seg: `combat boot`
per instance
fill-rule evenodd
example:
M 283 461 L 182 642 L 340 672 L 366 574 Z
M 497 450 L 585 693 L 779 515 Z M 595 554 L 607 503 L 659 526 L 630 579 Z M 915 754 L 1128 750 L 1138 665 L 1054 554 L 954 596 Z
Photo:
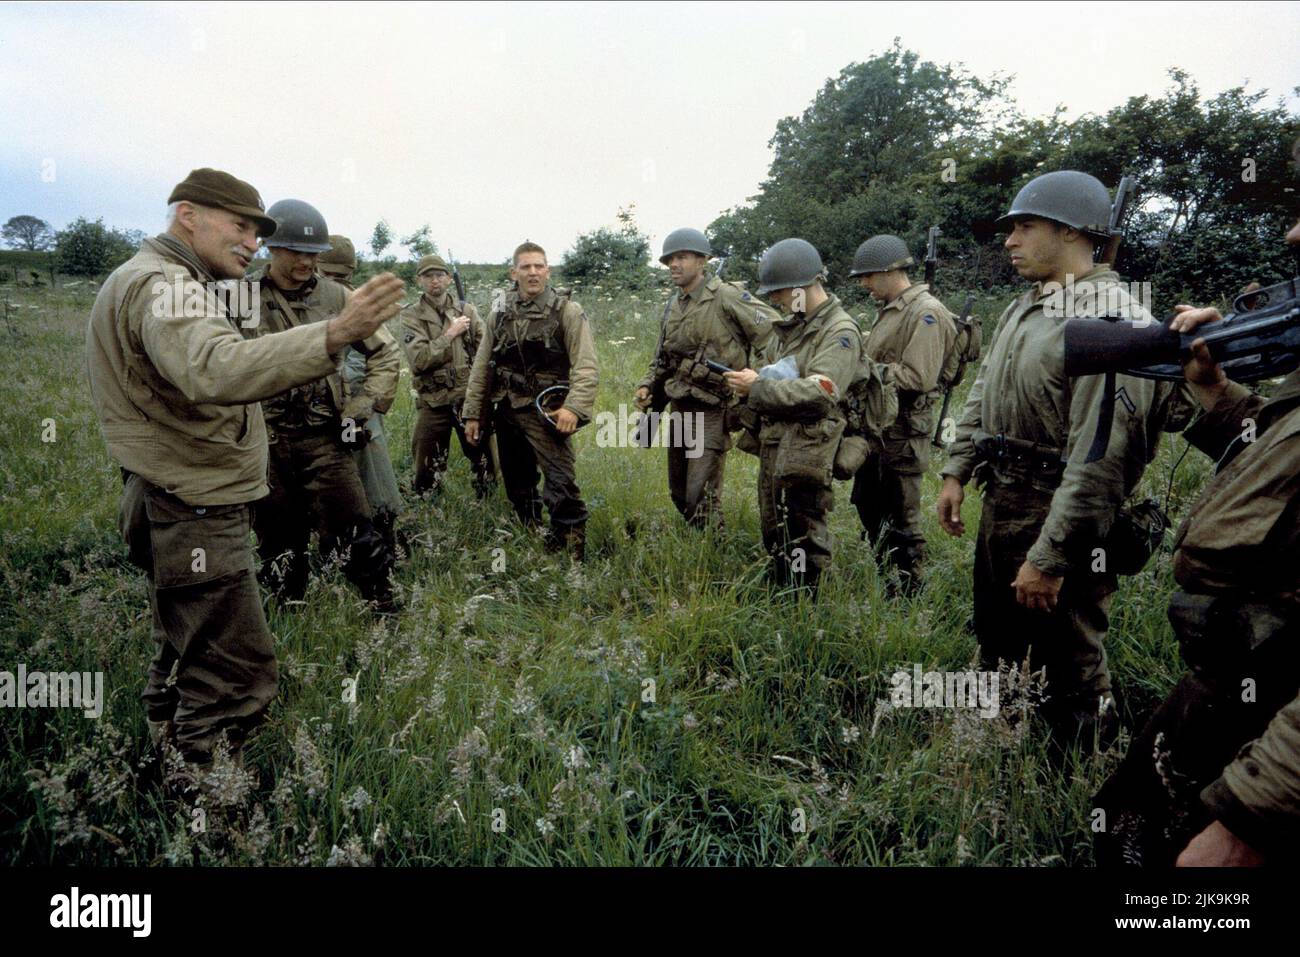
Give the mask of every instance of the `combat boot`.
M 570 526 L 565 535 L 565 542 L 573 560 L 580 563 L 585 562 L 585 525 Z

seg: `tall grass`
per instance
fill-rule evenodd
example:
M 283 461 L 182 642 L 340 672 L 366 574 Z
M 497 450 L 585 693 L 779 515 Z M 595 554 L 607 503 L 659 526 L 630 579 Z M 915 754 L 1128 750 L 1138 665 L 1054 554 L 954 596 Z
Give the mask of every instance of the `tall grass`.
M 897 668 L 963 669 L 976 653 L 968 628 L 972 541 L 943 537 L 933 516 L 937 463 L 924 482 L 930 577 L 915 600 L 889 600 L 844 485 L 836 489 L 834 565 L 816 603 L 775 592 L 766 583 L 755 499 L 756 460 L 734 451 L 726 464 L 724 533 L 685 529 L 668 499 L 664 451 L 597 447 L 594 427 L 578 433 L 578 478 L 591 512 L 587 564 L 576 568 L 517 525 L 502 495 L 478 503 L 464 459 L 454 452 L 448 485 L 435 503 L 412 500 L 401 526 L 409 547 L 396 573 L 407 609 L 393 622 L 373 621 L 335 566 L 317 569 L 303 607 L 267 606 L 282 670 L 281 691 L 242 768 L 224 765 L 198 805 L 164 796 L 138 696 L 153 648 L 144 578 L 128 564 L 114 525 L 120 483 L 89 405 L 84 375 L 84 326 L 91 299 L 85 287 L 23 290 L 1 287 L 16 319 L 0 361 L 3 502 L 0 508 L 0 669 L 104 671 L 107 702 L 98 721 L 68 709 L 0 711 L 0 855 L 9 864 L 326 864 L 1088 864 L 1090 799 L 1115 758 L 1054 770 L 1035 722 L 961 712 L 889 708 L 889 675 Z M 1163 615 L 1171 581 L 1167 554 L 1118 593 L 1109 645 L 1116 681 L 1138 718 L 1169 688 L 1180 667 Z M 581 290 L 601 361 L 600 411 L 628 401 L 654 346 L 660 301 L 597 287 Z M 388 426 L 398 476 L 409 480 L 412 401 L 406 372 Z M 1204 478 L 1206 466 L 1190 455 L 1174 485 L 1184 503 Z M 1172 457 L 1168 442 L 1146 482 L 1162 496 Z M 965 504 L 968 527 L 978 521 L 978 493 Z M 56 440 L 41 441 L 47 418 L 55 421 Z M 478 283 L 470 293 L 485 306 L 490 290 Z M 343 692 L 348 678 L 356 681 L 355 704 Z

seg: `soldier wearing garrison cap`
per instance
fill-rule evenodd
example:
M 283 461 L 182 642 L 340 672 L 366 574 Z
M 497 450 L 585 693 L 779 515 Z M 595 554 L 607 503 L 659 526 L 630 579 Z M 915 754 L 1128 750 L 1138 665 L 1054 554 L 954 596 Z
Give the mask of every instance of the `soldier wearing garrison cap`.
M 929 464 L 935 399 L 941 394 L 941 374 L 958 335 L 955 320 L 943 304 L 930 293 L 927 283 L 912 283 L 906 270 L 915 263 L 902 239 L 891 235 L 876 235 L 858 246 L 851 273 L 879 305 L 879 314 L 866 340 L 867 355 L 883 366 L 899 397 L 898 419 L 884 431 L 879 448 L 872 451 L 855 476 L 851 499 L 857 508 L 867 538 L 881 549 L 885 561 L 897 569 L 900 587 L 907 593 L 917 587 L 925 548 L 920 515 L 921 478 Z
M 657 394 L 672 402 L 672 412 L 699 424 L 696 435 L 702 438 L 700 454 L 689 458 L 683 433 L 674 434 L 668 448 L 668 480 L 672 502 L 689 524 L 700 528 L 707 522 L 722 525 L 720 494 L 727 451 L 731 445 L 729 418 L 738 404 L 721 375 L 705 366 L 708 359 L 733 369 L 748 367 L 770 342 L 775 311 L 747 292 L 704 271 L 711 252 L 707 237 L 697 229 L 685 228 L 672 231 L 665 240 L 660 262 L 667 266 L 677 290 L 665 305 L 660 338 L 648 372 L 638 385 L 634 402 L 643 411 L 662 404 L 653 398 Z
M 345 553 L 344 573 L 380 612 L 394 609 L 389 574 L 394 555 L 376 526 L 352 452 L 370 439 L 364 423 L 376 412 L 385 412 L 394 400 L 401 366 L 395 339 L 383 328 L 355 347 L 365 355 L 363 378 L 346 393 L 339 370 L 264 400 L 270 446 L 269 496 L 256 506 L 254 517 L 265 581 L 285 600 L 298 600 L 305 594 L 309 571 L 307 554 L 314 516 L 322 526 L 321 544 L 324 554 Z M 351 291 L 316 271 L 318 254 L 330 250 L 328 229 L 321 214 L 309 204 L 293 199 L 280 201 L 267 210 L 279 225 L 267 242 L 272 263 L 255 277 L 260 284 L 261 320 L 242 329 L 251 338 L 327 320 L 345 307 Z
M 483 340 L 484 324 L 473 303 L 459 301 L 451 288 L 452 278 L 448 264 L 439 255 L 425 255 L 417 264 L 417 282 L 423 292 L 420 298 L 402 311 L 402 345 L 412 372 L 419 401 L 412 437 L 412 454 L 415 472 L 413 486 L 416 493 L 438 488 L 448 463 L 451 436 L 454 431 L 473 472 L 476 494 L 482 499 L 496 482 L 489 442 L 469 443 L 460 414 L 476 352 Z
M 87 328 L 87 362 L 91 399 L 112 457 L 121 468 L 125 483 L 118 522 L 132 561 L 147 572 L 157 653 L 149 668 L 144 700 L 154 740 L 175 745 L 190 762 L 206 762 L 223 735 L 236 752 L 277 691 L 278 674 L 273 645 L 258 593 L 249 543 L 250 505 L 267 494 L 267 442 L 261 400 L 329 374 L 345 344 L 366 339 L 398 310 L 403 284 L 389 273 L 371 280 L 329 321 L 246 340 L 214 284 L 243 276 L 261 238 L 276 228 L 253 187 L 224 172 L 199 168 L 172 191 L 168 227 L 110 275 L 96 297 Z

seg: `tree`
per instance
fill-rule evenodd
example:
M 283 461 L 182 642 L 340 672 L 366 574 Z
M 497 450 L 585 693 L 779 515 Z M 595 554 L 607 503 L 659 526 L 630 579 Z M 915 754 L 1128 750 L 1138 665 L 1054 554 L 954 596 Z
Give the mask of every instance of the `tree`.
M 121 230 L 105 227 L 101 218 L 91 222 L 82 216 L 55 235 L 55 254 L 59 271 L 70 275 L 81 276 L 95 276 L 114 269 L 132 256 L 146 236 L 139 230 Z
M 654 284 L 655 276 L 649 265 L 650 244 L 648 235 L 641 232 L 635 221 L 635 205 L 619 209 L 617 217 L 620 224 L 617 229 L 602 227 L 578 237 L 572 250 L 565 253 L 560 269 L 566 282 L 589 284 L 606 281 L 628 288 L 646 288 Z
M 0 234 L 10 247 L 35 252 L 49 249 L 54 243 L 54 233 L 48 223 L 36 217 L 28 215 L 20 215 L 11 218 L 0 229 Z
M 431 233 L 431 226 L 426 223 L 416 231 L 400 240 L 400 244 L 408 249 L 410 261 L 415 262 L 424 256 L 438 254 L 437 245 L 430 239 Z
M 909 223 L 917 235 L 925 234 L 918 209 L 920 198 L 941 184 L 945 162 L 959 153 L 961 147 L 987 134 L 995 119 L 1011 114 L 1003 99 L 1008 80 L 997 76 L 984 81 L 957 67 L 924 61 L 895 41 L 891 49 L 866 61 L 849 65 L 825 84 L 801 116 L 781 119 L 769 144 L 774 152 L 768 176 L 746 206 L 730 210 L 710 225 L 708 233 L 734 255 L 738 274 L 750 274 L 757 256 L 774 241 L 791 236 L 805 237 L 820 250 L 833 279 L 845 279 L 856 245 L 875 232 L 902 233 L 900 223 Z M 922 177 L 919 190 L 909 180 Z
M 369 244 L 372 252 L 376 258 L 380 257 L 385 249 L 392 244 L 392 231 L 386 220 L 380 220 L 375 226 Z

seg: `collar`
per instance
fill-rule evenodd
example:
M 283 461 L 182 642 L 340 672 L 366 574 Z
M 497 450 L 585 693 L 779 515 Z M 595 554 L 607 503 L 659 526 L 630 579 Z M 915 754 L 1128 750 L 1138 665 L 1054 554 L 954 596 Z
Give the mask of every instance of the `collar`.
M 320 277 L 315 273 L 301 286 L 294 290 L 284 290 L 275 283 L 270 274 L 269 264 L 258 277 L 259 281 L 264 285 L 271 287 L 283 297 L 290 302 L 300 301 L 308 297 L 318 284 Z
M 541 293 L 534 299 L 528 300 L 519 295 L 517 306 L 519 313 L 545 313 L 550 307 L 555 296 L 554 287 L 548 283 Z
M 1075 277 L 1073 281 L 1075 285 L 1100 282 L 1109 283 L 1119 281 L 1119 276 L 1109 264 L 1099 263 L 1085 273 Z M 1044 293 L 1044 282 L 1036 281 L 1029 289 L 1031 303 L 1037 303 L 1051 293 Z
M 171 261 L 180 263 L 188 268 L 196 278 L 212 282 L 215 278 L 193 249 L 168 233 L 162 233 L 151 239 L 145 240 L 145 244 L 150 246 L 151 251 Z
M 678 301 L 684 303 L 688 300 L 699 302 L 711 297 L 722 282 L 715 277 L 705 275 L 702 280 L 691 293 L 687 294 L 678 293 Z
M 435 299 L 428 294 L 422 291 L 421 299 L 429 306 L 440 313 L 446 311 L 455 302 L 448 288 Z

